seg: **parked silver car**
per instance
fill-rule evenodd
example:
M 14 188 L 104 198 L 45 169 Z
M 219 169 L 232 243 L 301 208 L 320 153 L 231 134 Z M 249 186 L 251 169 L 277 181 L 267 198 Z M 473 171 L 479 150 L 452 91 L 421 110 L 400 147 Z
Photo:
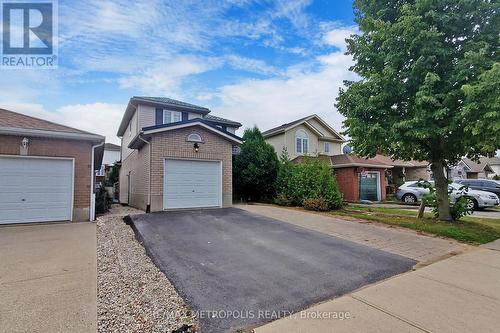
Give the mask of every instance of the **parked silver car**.
M 449 185 L 450 197 L 451 201 L 454 202 L 464 196 L 470 199 L 469 202 L 469 208 L 477 210 L 478 209 L 499 205 L 499 200 L 496 194 L 489 192 L 469 189 L 461 184 L 453 183 Z M 400 200 L 406 203 L 415 203 L 421 201 L 423 196 L 429 193 L 429 189 L 419 185 L 419 181 L 408 181 L 399 187 L 396 193 L 396 197 Z M 428 182 L 428 184 L 434 185 L 433 181 Z M 424 184 L 424 182 L 420 182 L 420 184 Z

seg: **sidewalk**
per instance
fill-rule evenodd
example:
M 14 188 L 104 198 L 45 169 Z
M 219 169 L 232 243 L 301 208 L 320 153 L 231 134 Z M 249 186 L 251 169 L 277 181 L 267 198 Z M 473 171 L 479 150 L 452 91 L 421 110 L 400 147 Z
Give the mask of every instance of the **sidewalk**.
M 336 299 L 317 305 L 294 317 L 287 317 L 255 329 L 256 333 L 298 332 L 414 332 L 498 332 L 500 325 L 500 317 L 498 313 L 500 306 L 500 251 L 492 250 L 485 247 L 441 261 L 415 271 L 403 274 Z M 304 319 L 305 313 L 309 316 L 333 317 L 337 312 L 350 313 L 350 319 Z

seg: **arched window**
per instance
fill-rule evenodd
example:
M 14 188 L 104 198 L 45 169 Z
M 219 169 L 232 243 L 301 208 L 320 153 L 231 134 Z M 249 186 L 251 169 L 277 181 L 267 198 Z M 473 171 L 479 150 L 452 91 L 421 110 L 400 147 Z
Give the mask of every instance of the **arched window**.
M 199 134 L 195 133 L 190 133 L 192 134 L 189 134 L 186 140 L 186 141 L 191 142 L 203 142 L 202 138 Z
M 306 131 L 302 129 L 298 129 L 300 130 L 297 130 L 295 135 L 296 139 L 296 153 L 301 154 L 307 154 L 309 149 L 309 144 L 308 135 Z

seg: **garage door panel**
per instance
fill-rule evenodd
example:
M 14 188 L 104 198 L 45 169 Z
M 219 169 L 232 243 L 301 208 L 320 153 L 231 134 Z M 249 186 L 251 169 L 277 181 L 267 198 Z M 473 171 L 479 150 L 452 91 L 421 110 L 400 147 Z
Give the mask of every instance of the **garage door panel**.
M 186 208 L 209 207 L 216 207 L 221 205 L 221 166 L 220 162 L 214 161 L 203 161 L 171 160 L 165 160 L 164 181 L 164 209 Z
M 57 159 L 0 157 L 0 224 L 7 223 L 18 223 L 71 220 L 73 188 L 73 164 L 72 160 Z

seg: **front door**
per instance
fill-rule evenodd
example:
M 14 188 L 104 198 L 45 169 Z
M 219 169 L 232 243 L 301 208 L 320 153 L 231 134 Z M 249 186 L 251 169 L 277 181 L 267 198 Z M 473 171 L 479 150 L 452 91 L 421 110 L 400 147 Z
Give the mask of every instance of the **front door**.
M 381 201 L 379 195 L 380 191 L 379 172 L 366 172 L 360 174 L 359 183 L 359 200 L 377 201 Z

